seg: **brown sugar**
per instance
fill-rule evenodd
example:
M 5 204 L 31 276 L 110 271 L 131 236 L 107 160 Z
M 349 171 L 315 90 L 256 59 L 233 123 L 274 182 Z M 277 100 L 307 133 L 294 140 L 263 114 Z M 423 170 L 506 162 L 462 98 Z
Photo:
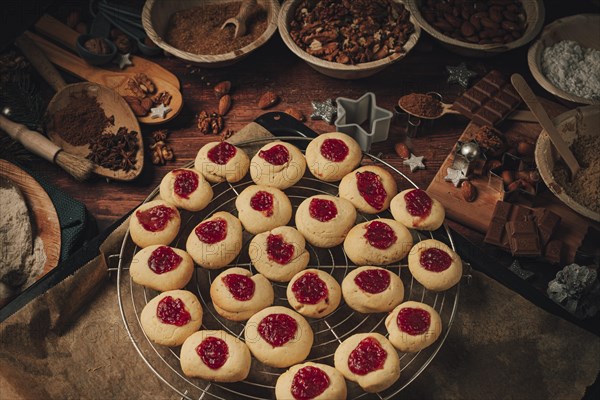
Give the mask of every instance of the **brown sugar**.
M 265 32 L 267 25 L 267 12 L 261 8 L 254 12 L 247 21 L 247 33 L 243 36 L 234 39 L 235 26 L 229 25 L 221 31 L 221 27 L 226 20 L 237 15 L 241 2 L 209 4 L 179 11 L 173 14 L 170 19 L 166 34 L 166 41 L 173 46 L 184 51 L 195 54 L 211 55 L 227 53 L 249 45 Z
M 568 195 L 581 204 L 596 213 L 600 212 L 600 136 L 580 136 L 573 141 L 570 147 L 581 167 L 574 179 L 570 179 L 568 168 L 562 162 L 558 162 L 555 166 L 553 173 L 557 183 L 563 188 Z

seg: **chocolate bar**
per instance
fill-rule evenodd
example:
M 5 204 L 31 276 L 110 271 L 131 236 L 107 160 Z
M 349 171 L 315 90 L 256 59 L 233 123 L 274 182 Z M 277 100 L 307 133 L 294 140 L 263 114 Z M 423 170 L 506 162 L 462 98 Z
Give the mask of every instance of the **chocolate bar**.
M 499 123 L 518 107 L 521 102 L 521 98 L 515 90 L 510 82 L 497 70 L 492 70 L 478 82 L 453 102 L 452 108 L 456 110 L 479 125 L 486 125 L 493 126 Z
M 536 224 L 533 220 L 526 220 L 524 221 L 510 221 L 506 223 L 506 230 L 508 235 L 511 252 L 513 256 L 529 256 L 533 257 L 542 255 L 542 250 L 540 244 L 538 232 Z

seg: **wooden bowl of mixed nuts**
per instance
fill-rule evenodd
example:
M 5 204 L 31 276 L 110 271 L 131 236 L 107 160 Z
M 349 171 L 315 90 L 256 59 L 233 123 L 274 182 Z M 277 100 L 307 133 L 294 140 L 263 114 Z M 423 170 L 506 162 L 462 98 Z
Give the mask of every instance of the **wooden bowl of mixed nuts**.
M 407 7 L 414 16 L 420 26 L 430 35 L 451 51 L 465 56 L 476 57 L 484 57 L 496 55 L 522 46 L 530 42 L 541 30 L 544 22 L 545 12 L 543 1 L 539 0 L 500 0 L 478 1 L 454 0 L 406 0 Z
M 226 20 L 236 16 L 243 1 L 201 0 L 147 0 L 142 11 L 142 23 L 149 38 L 167 53 L 193 64 L 204 67 L 222 67 L 236 63 L 266 43 L 277 29 L 277 21 L 280 7 L 278 0 L 258 0 L 249 15 L 246 34 L 235 37 L 235 27 L 231 25 L 221 29 Z
M 290 50 L 300 57 L 316 70 L 328 76 L 343 79 L 358 79 L 373 75 L 393 63 L 405 57 L 417 42 L 420 36 L 420 29 L 415 20 L 402 3 L 394 0 L 345 0 L 341 2 L 329 0 L 287 0 L 281 7 L 278 24 L 281 37 Z

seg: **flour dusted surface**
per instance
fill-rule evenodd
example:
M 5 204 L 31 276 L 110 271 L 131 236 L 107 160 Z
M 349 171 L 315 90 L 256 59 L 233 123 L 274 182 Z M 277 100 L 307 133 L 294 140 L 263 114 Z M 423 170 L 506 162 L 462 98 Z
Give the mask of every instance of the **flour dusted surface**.
M 544 49 L 542 56 L 542 69 L 543 73 L 555 86 L 568 93 L 588 99 L 600 100 L 600 50 L 582 47 L 575 41 L 564 40 Z

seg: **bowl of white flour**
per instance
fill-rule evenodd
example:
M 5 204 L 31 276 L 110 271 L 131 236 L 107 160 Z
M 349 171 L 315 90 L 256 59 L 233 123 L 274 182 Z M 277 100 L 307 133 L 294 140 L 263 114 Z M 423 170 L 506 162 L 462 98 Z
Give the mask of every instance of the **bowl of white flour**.
M 542 87 L 569 105 L 577 104 L 596 105 L 600 104 L 600 14 L 580 14 L 556 20 L 545 28 L 539 38 L 530 48 L 528 54 L 528 62 L 532 75 Z

